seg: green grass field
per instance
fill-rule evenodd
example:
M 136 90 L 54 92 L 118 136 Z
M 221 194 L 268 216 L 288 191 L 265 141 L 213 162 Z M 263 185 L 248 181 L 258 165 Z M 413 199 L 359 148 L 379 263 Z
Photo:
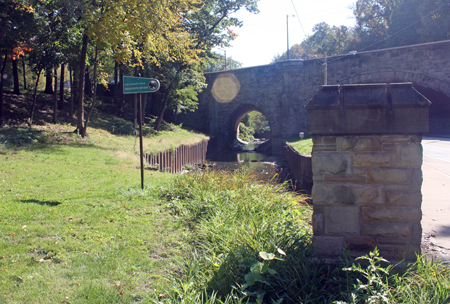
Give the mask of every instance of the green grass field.
M 5 128 L 0 130 L 0 138 L 4 140 L 0 148 L 0 225 L 1 229 L 0 248 L 0 303 L 99 303 L 130 302 L 147 297 L 152 293 L 161 275 L 167 275 L 175 269 L 174 262 L 187 256 L 189 232 L 176 217 L 170 214 L 152 192 L 156 188 L 171 183 L 173 176 L 153 171 L 145 171 L 146 189 L 140 190 L 139 160 L 135 145 L 135 136 L 115 136 L 101 129 L 90 129 L 90 139 L 83 140 L 70 133 L 74 127 L 59 125 L 48 125 L 31 129 L 19 128 Z M 145 140 L 147 146 L 173 142 L 177 134 L 168 132 Z M 180 130 L 178 137 L 193 141 L 204 136 Z

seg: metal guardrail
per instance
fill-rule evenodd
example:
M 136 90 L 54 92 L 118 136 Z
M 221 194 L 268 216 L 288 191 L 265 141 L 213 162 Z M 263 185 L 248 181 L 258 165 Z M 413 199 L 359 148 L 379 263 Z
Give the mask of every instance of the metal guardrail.
M 312 160 L 311 156 L 306 156 L 300 154 L 290 146 L 286 145 L 283 150 L 283 155 L 287 160 L 287 161 L 292 173 L 296 179 L 295 186 L 300 190 L 305 190 L 309 192 L 312 190 L 313 183 L 312 164 Z
M 175 173 L 182 171 L 186 165 L 190 164 L 195 165 L 193 164 L 203 163 L 206 157 L 207 149 L 209 140 L 205 140 L 195 145 L 182 145 L 174 149 L 168 150 L 155 154 L 145 154 L 145 159 L 150 166 L 162 172 L 166 172 Z

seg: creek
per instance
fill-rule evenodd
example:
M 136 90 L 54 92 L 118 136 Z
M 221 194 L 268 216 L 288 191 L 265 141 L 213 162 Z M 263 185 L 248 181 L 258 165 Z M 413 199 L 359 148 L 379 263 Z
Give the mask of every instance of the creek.
M 272 156 L 257 152 L 250 151 L 246 152 L 226 151 L 220 151 L 207 156 L 206 160 L 208 165 L 217 170 L 229 171 L 233 171 L 246 168 L 260 180 L 268 181 L 272 180 L 279 171 L 282 165 L 282 160 L 280 157 Z

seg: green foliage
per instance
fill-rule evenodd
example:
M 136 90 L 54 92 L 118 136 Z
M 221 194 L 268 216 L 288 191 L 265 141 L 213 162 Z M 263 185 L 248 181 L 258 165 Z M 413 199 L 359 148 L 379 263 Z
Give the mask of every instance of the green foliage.
M 42 141 L 41 132 L 26 127 L 20 128 L 11 128 L 7 126 L 2 128 L 0 135 L 0 144 L 7 148 L 24 147 L 31 145 L 34 143 L 38 143 L 41 138 Z
M 356 19 L 356 26 L 351 28 L 344 26 L 331 26 L 324 22 L 316 24 L 313 28 L 313 34 L 307 37 L 299 44 L 290 47 L 290 59 L 308 59 L 321 57 L 323 54 L 332 55 L 345 54 L 351 51 L 358 51 L 369 50 L 450 39 L 450 7 L 447 1 L 442 0 L 358 0 L 353 7 L 353 13 Z M 274 57 L 272 62 L 282 61 L 287 59 L 286 53 Z
M 202 72 L 197 69 L 192 68 L 190 69 L 186 69 L 176 75 L 172 80 L 174 86 L 173 90 L 170 92 L 169 103 L 169 107 L 177 114 L 185 112 L 191 112 L 196 110 L 198 106 L 198 95 L 206 87 L 205 78 Z M 170 83 L 171 80 L 166 78 L 168 71 L 163 69 L 160 72 L 161 79 L 165 79 L 166 83 Z
M 0 22 L 0 50 L 2 55 L 6 52 L 11 55 L 14 48 L 29 41 L 29 39 L 33 36 L 36 29 L 35 17 L 33 9 L 28 1 L 0 0 L 0 9 L 1 13 Z
M 258 111 L 253 111 L 247 114 L 248 118 L 245 123 L 256 132 L 254 133 L 259 133 L 268 130 L 270 130 L 270 126 L 268 121 L 265 115 Z
M 428 42 L 433 41 L 446 40 L 450 39 L 450 6 L 448 5 L 448 1 L 440 0 L 428 0 L 422 1 L 416 0 L 414 5 L 411 6 L 417 7 L 419 14 L 421 18 L 421 27 L 417 31 L 420 36 L 422 42 Z
M 244 141 L 250 141 L 254 140 L 254 136 L 253 136 L 255 133 L 254 129 L 241 122 L 239 125 L 239 138 Z
M 449 12 L 450 8 L 446 1 L 424 0 L 357 0 L 354 12 L 357 23 L 355 29 L 358 40 L 354 49 L 361 50 L 373 49 L 434 41 L 445 40 L 450 37 L 450 23 Z
M 351 271 L 360 274 L 364 280 L 364 282 L 360 279 L 356 277 L 356 284 L 354 285 L 355 289 L 351 293 L 351 303 L 358 303 L 362 301 L 364 303 L 390 303 L 390 299 L 389 296 L 390 290 L 388 282 L 388 276 L 394 266 L 388 264 L 388 261 L 379 256 L 379 250 L 376 248 L 367 255 L 357 258 L 356 261 L 360 260 L 368 263 L 367 267 L 360 264 L 353 264 L 352 267 L 342 269 L 345 271 Z M 383 267 L 382 263 L 389 266 Z
M 255 134 L 260 133 L 266 131 L 270 131 L 270 126 L 268 121 L 264 114 L 258 111 L 252 111 L 245 115 L 241 121 L 239 125 L 239 138 L 245 141 L 251 141 L 255 139 Z
M 321 57 L 326 53 L 329 56 L 349 52 L 353 46 L 353 42 L 355 35 L 354 30 L 345 26 L 331 26 L 324 22 L 316 24 L 313 28 L 313 35 L 307 37 L 299 44 L 294 45 L 290 49 L 290 59 L 307 59 Z M 272 63 L 288 59 L 286 53 L 273 57 Z
M 241 0 L 233 1 L 214 0 L 212 1 L 200 1 L 194 4 L 193 9 L 183 15 L 183 21 L 180 28 L 191 43 L 185 46 L 180 53 L 173 54 L 170 52 L 162 57 L 154 69 L 165 78 L 161 92 L 164 91 L 163 105 L 154 129 L 159 130 L 160 125 L 166 108 L 167 109 L 169 98 L 172 104 L 172 108 L 177 113 L 182 108 L 191 109 L 195 106 L 194 99 L 190 98 L 186 100 L 178 99 L 174 99 L 174 91 L 180 90 L 187 86 L 193 85 L 196 91 L 201 92 L 206 86 L 203 74 L 204 66 L 208 64 L 210 58 L 214 56 L 210 50 L 217 46 L 224 46 L 228 45 L 229 41 L 233 40 L 237 35 L 231 31 L 230 27 L 235 26 L 241 26 L 241 22 L 236 18 L 230 16 L 239 10 L 244 8 L 251 12 L 257 12 L 257 0 Z M 194 75 L 188 78 L 195 80 L 195 84 L 186 84 L 184 75 Z M 182 103 L 187 101 L 188 107 Z M 173 45 L 178 49 L 180 45 Z
M 405 267 L 388 265 L 376 250 L 352 262 L 347 255 L 342 255 L 339 266 L 311 259 L 311 229 L 307 223 L 310 209 L 298 203 L 300 199 L 271 186 L 251 183 L 251 177 L 245 172 L 231 174 L 207 171 L 179 176 L 174 184 L 160 189 L 160 193 L 168 202 L 167 207 L 191 228 L 194 251 L 190 260 L 185 262 L 183 274 L 170 277 L 171 287 L 157 293 L 162 296 L 155 298 L 155 302 L 162 303 L 341 303 L 422 303 L 430 300 L 434 303 L 446 303 L 450 294 L 450 268 L 441 264 L 432 264 L 424 257 L 418 257 L 417 262 Z
M 304 252 L 308 250 L 308 242 L 311 230 L 306 220 L 310 214 L 311 209 L 300 204 L 305 197 L 292 195 L 277 187 L 256 184 L 248 173 L 244 172 L 232 174 L 208 171 L 180 176 L 174 184 L 164 189 L 161 194 L 168 200 L 168 208 L 175 214 L 183 217 L 196 233 L 192 239 L 196 252 L 186 274 L 181 281 L 174 282 L 179 290 L 185 290 L 181 286 L 190 286 L 189 290 L 182 294 L 175 294 L 170 291 L 165 291 L 175 303 L 183 298 L 206 298 L 213 294 L 223 300 L 231 300 L 227 296 L 238 294 L 244 298 L 243 294 L 248 293 L 248 299 L 254 298 L 253 294 L 265 286 L 266 277 L 273 277 L 277 271 L 272 265 L 276 256 L 271 252 L 282 252 L 281 247 L 288 254 L 297 250 Z M 251 280 L 253 276 L 253 284 L 248 284 Z M 281 253 L 277 253 L 278 259 Z
M 444 264 L 439 261 L 432 261 L 429 256 L 421 255 L 423 256 L 418 256 L 416 262 L 408 267 L 405 271 L 391 277 L 390 283 L 391 289 L 391 302 L 396 303 L 412 303 L 416 304 L 423 303 L 430 303 L 437 304 L 450 302 L 450 268 L 448 264 Z

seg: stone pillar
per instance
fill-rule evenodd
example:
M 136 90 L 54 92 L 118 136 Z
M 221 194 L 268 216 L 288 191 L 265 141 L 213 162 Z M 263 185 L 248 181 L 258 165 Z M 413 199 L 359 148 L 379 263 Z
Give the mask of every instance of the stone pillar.
M 421 235 L 421 219 L 422 149 L 421 142 L 422 134 L 428 131 L 428 111 L 429 101 L 414 89 L 411 83 L 403 84 L 386 84 L 323 86 L 307 105 L 308 132 L 312 135 L 313 141 L 312 166 L 314 183 L 312 194 L 314 207 L 313 218 L 313 242 L 314 254 L 319 257 L 335 258 L 347 249 L 352 257 L 362 256 L 377 247 L 384 258 L 392 260 L 414 259 L 416 253 L 420 253 Z

